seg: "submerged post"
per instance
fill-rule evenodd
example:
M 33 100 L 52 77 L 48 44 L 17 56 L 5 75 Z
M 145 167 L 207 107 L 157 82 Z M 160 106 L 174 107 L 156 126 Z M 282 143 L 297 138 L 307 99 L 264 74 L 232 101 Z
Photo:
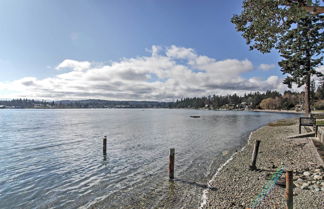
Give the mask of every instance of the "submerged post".
M 252 161 L 250 166 L 250 170 L 255 170 L 257 169 L 256 166 L 257 157 L 260 143 L 260 140 L 256 140 L 254 147 L 253 153 L 252 156 Z
M 107 149 L 106 151 L 107 145 L 107 136 L 104 136 L 103 141 L 103 154 L 106 155 L 107 153 Z
M 170 149 L 169 162 L 169 179 L 174 179 L 174 167 L 175 153 L 175 149 L 173 148 Z
M 285 192 L 286 204 L 286 209 L 293 209 L 293 172 L 291 171 L 286 171 L 286 188 Z

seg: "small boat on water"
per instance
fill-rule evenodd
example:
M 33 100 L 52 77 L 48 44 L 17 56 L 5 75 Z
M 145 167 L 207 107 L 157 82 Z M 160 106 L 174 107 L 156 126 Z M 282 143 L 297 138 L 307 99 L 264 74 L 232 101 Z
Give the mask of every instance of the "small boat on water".
M 200 116 L 194 116 L 196 115 L 192 116 L 189 117 L 193 118 L 200 118 Z

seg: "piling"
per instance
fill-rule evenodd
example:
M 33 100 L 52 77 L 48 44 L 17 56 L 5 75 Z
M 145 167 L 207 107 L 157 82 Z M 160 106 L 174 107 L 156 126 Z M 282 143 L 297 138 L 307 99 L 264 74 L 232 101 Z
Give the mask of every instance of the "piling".
M 170 180 L 174 179 L 174 169 L 175 153 L 175 149 L 173 148 L 170 149 L 169 162 L 169 179 L 172 179 Z
M 104 136 L 103 141 L 103 155 L 106 155 L 107 153 L 107 136 Z
M 250 170 L 255 170 L 257 169 L 256 164 L 258 152 L 260 143 L 260 140 L 256 140 L 254 147 L 254 148 L 252 156 L 252 161 L 250 166 Z
M 293 209 L 293 172 L 291 171 L 286 171 L 286 188 L 285 192 L 286 204 L 286 209 Z

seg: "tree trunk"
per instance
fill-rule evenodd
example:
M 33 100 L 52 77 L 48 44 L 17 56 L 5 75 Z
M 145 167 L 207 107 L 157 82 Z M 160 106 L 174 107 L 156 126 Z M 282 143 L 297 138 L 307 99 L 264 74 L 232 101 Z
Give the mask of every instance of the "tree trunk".
M 310 103 L 310 80 L 311 62 L 311 57 L 310 50 L 309 45 L 310 47 L 309 33 L 308 35 L 309 30 L 307 27 L 306 32 L 307 30 L 306 36 L 306 40 L 307 46 L 306 51 L 307 63 L 305 67 L 306 67 L 307 72 L 305 86 L 305 97 L 304 101 L 305 107 L 305 115 L 309 117 L 311 112 Z M 311 28 L 312 23 L 310 19 L 308 17 L 307 21 L 307 25 Z
M 311 111 L 310 104 L 310 77 L 309 73 L 306 77 L 305 88 L 305 92 L 304 96 L 305 96 L 304 100 L 304 104 L 305 114 L 306 116 L 310 116 Z

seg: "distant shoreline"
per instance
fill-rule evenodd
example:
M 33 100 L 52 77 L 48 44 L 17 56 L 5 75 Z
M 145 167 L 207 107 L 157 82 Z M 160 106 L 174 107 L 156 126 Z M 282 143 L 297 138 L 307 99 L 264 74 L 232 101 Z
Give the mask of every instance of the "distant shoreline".
M 26 109 L 30 109 L 49 110 L 68 109 L 177 109 L 196 110 L 202 110 L 221 111 L 241 111 L 260 112 L 279 113 L 283 113 L 300 114 L 304 114 L 304 112 L 301 112 L 293 110 L 283 110 L 257 109 L 250 109 L 246 110 L 238 109 L 213 109 L 201 108 L 197 109 L 193 108 L 179 108 L 159 107 L 60 107 L 55 108 L 51 107 L 32 107 L 20 108 L 6 107 L 4 108 L 0 108 L 0 110 L 3 109 L 20 109 L 18 110 Z M 311 113 L 318 113 L 318 111 L 314 111 Z

